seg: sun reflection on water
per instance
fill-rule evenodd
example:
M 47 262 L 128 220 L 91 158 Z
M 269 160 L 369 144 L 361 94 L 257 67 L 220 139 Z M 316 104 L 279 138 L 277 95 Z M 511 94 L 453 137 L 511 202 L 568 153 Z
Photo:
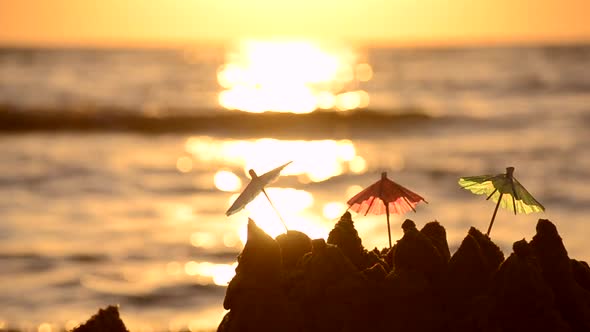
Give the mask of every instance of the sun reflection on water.
M 231 280 L 235 274 L 235 269 L 237 266 L 237 262 L 231 265 L 227 264 L 218 264 L 207 262 L 202 262 L 188 261 L 184 266 L 185 273 L 190 276 L 198 276 L 207 278 L 211 278 L 213 282 L 217 285 L 222 286 L 226 286 Z
M 176 166 L 179 171 L 183 173 L 186 173 L 191 171 L 193 167 L 193 161 L 190 157 L 184 156 L 180 156 L 177 160 Z
M 233 192 L 239 190 L 242 186 L 242 182 L 240 178 L 231 171 L 224 170 L 220 170 L 215 174 L 214 179 L 214 183 L 216 188 L 222 191 Z
M 324 229 L 321 225 L 317 225 L 306 218 L 302 218 L 302 213 L 314 205 L 314 199 L 312 194 L 304 190 L 299 190 L 291 188 L 281 188 L 269 187 L 266 191 L 274 204 L 285 220 L 288 228 L 292 230 L 300 230 L 311 236 L 313 234 L 323 235 Z M 263 195 L 258 195 L 245 209 L 230 218 L 243 221 L 249 217 L 253 219 L 257 224 L 261 228 L 270 236 L 275 237 L 285 232 L 285 229 L 277 214 Z M 245 224 L 244 222 L 240 236 L 241 243 L 245 245 L 247 236 Z M 228 206 L 237 198 L 238 194 L 234 194 L 228 201 Z
M 242 42 L 236 52 L 229 53 L 225 64 L 219 68 L 217 76 L 218 82 L 224 89 L 218 96 L 220 105 L 225 108 L 258 113 L 268 111 L 300 113 L 309 113 L 319 108 L 326 109 L 347 110 L 368 107 L 369 97 L 366 92 L 357 88 L 359 84 L 370 80 L 373 74 L 371 66 L 366 63 L 357 63 L 359 56 L 350 50 L 344 49 L 321 47 L 317 44 L 307 41 L 260 41 L 251 40 Z
M 346 211 L 348 206 L 345 204 L 341 202 L 330 202 L 326 204 L 325 204 L 322 211 L 324 217 L 330 220 L 333 220 L 338 218 Z
M 38 328 L 38 332 L 51 332 L 52 330 L 52 325 L 48 323 L 41 323 Z
M 66 331 L 71 331 L 75 328 L 81 324 L 78 321 L 74 320 L 68 320 L 64 325 Z
M 225 209 L 232 205 L 246 185 L 249 177 L 248 170 L 252 169 L 261 175 L 288 161 L 293 161 L 282 170 L 280 182 L 268 184 L 265 190 L 290 230 L 302 231 L 312 238 L 326 238 L 333 225 L 333 221 L 340 217 L 347 207 L 344 203 L 336 202 L 318 203 L 312 193 L 306 189 L 308 184 L 322 182 L 343 174 L 358 174 L 367 171 L 367 163 L 363 156 L 359 155 L 355 146 L 350 140 L 281 140 L 268 138 L 244 140 L 220 139 L 207 136 L 195 136 L 187 139 L 184 150 L 194 161 L 194 165 L 218 165 L 219 170 L 212 175 L 212 182 L 215 188 L 222 192 L 230 192 L 224 205 Z M 246 244 L 246 220 L 251 217 L 269 236 L 275 237 L 286 231 L 278 215 L 264 195 L 260 194 L 246 205 L 245 209 L 231 216 L 230 219 L 238 229 L 237 234 L 227 233 L 214 239 L 199 233 L 192 234 L 190 241 L 193 246 L 208 247 L 221 244 L 229 248 L 237 248 Z M 187 272 L 195 270 L 189 266 Z
M 289 161 L 294 161 L 280 173 L 284 176 L 295 175 L 302 183 L 313 182 L 320 182 L 342 174 L 347 170 L 357 173 L 363 172 L 367 167 L 363 157 L 357 154 L 354 144 L 349 140 L 316 140 L 312 141 L 298 140 L 280 140 L 267 138 L 248 140 L 221 140 L 206 136 L 191 137 L 186 141 L 185 150 L 198 160 L 205 162 L 216 162 L 220 164 L 242 167 L 246 175 L 251 168 L 261 174 L 272 169 L 274 165 L 279 165 Z M 224 191 L 236 191 L 239 187 L 235 175 L 229 171 L 216 172 L 215 184 L 218 189 Z

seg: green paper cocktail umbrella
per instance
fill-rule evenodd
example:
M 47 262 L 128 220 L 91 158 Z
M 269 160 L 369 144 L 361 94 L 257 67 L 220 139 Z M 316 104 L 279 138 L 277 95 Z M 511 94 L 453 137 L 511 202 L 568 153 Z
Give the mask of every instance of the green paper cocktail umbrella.
M 487 195 L 487 200 L 491 199 L 497 203 L 488 229 L 486 235 L 489 236 L 499 205 L 506 209 L 512 209 L 516 215 L 518 213 L 523 213 L 527 214 L 535 212 L 541 212 L 545 210 L 544 206 L 535 199 L 518 181 L 513 175 L 514 171 L 514 167 L 506 167 L 506 173 L 495 175 L 487 175 L 464 177 L 460 178 L 459 185 L 465 189 L 480 195 Z

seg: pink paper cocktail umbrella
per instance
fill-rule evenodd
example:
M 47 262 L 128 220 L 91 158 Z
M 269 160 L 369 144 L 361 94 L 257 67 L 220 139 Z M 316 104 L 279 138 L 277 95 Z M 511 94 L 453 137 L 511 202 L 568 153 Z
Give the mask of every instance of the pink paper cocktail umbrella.
M 363 190 L 347 201 L 350 210 L 366 215 L 370 213 L 377 215 L 386 214 L 389 242 L 390 247 L 392 246 L 390 224 L 389 217 L 390 213 L 401 215 L 410 211 L 415 211 L 415 207 L 421 201 L 428 203 L 424 198 L 408 189 L 387 178 L 387 172 L 381 173 L 381 179 Z

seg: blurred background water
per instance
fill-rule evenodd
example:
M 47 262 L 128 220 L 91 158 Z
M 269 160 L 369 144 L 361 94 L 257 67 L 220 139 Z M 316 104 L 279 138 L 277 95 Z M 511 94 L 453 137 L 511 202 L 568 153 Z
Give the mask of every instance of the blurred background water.
M 253 168 L 259 174 L 291 160 L 282 177 L 267 190 L 291 228 L 302 230 L 312 237 L 326 237 L 353 194 L 379 179 L 381 172 L 425 197 L 431 204 L 418 206 L 416 214 L 392 217 L 392 238 L 401 238 L 400 223 L 408 216 L 420 226 L 435 219 L 445 225 L 452 252 L 472 225 L 485 232 L 495 205 L 458 187 L 459 176 L 502 173 L 508 165 L 516 167 L 515 176 L 547 208 L 546 214 L 513 216 L 509 211 L 499 211 L 491 237 L 509 255 L 513 241 L 532 238 L 537 218 L 547 218 L 556 223 L 571 257 L 588 261 L 590 250 L 585 239 L 590 205 L 590 45 L 446 48 L 371 48 L 319 47 L 302 42 L 288 44 L 256 43 L 233 47 L 203 47 L 192 49 L 0 49 L 0 245 L 0 326 L 32 331 L 71 328 L 107 304 L 120 304 L 124 321 L 132 331 L 214 330 L 223 316 L 222 300 L 244 240 L 247 215 L 254 219 L 274 237 L 282 231 L 273 209 L 259 198 L 238 214 L 228 218 L 223 214 L 248 181 L 247 170 Z M 352 216 L 366 248 L 388 246 L 384 216 Z M 266 109 L 304 114 L 258 114 Z

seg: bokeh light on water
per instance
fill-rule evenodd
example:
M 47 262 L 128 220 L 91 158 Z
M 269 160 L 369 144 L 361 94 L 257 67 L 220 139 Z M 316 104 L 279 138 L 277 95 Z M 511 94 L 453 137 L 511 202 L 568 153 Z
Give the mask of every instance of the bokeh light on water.
M 318 202 L 313 191 L 306 186 L 325 182 L 342 175 L 353 174 L 362 174 L 367 171 L 368 163 L 364 155 L 359 154 L 354 143 L 349 140 L 290 140 L 263 138 L 253 139 L 231 139 L 206 136 L 192 136 L 186 139 L 183 153 L 189 155 L 194 165 L 202 165 L 207 164 L 218 168 L 210 180 L 199 178 L 197 186 L 203 186 L 209 183 L 221 193 L 228 193 L 223 209 L 227 209 L 245 188 L 250 180 L 249 170 L 253 169 L 260 175 L 282 164 L 292 161 L 282 172 L 280 180 L 267 186 L 266 191 L 284 220 L 289 229 L 302 231 L 312 238 L 326 238 L 334 223 L 346 209 L 345 204 L 323 196 Z M 240 247 L 246 243 L 246 220 L 251 217 L 268 234 L 275 237 L 285 231 L 279 216 L 264 196 L 260 194 L 241 211 L 229 217 L 229 223 L 238 235 Z M 202 233 L 194 233 L 191 237 L 191 243 L 196 246 L 207 246 L 207 243 L 220 242 Z M 235 246 L 236 242 L 231 232 L 223 234 L 223 243 Z M 175 214 L 179 219 L 186 213 L 185 209 L 177 209 Z M 191 171 L 198 172 L 198 168 Z
M 215 187 L 222 191 L 235 191 L 239 190 L 242 186 L 242 182 L 240 178 L 231 171 L 224 170 L 220 170 L 215 173 L 214 179 Z
M 217 189 L 223 192 L 235 192 L 227 201 L 228 208 L 245 187 L 240 177 L 248 177 L 248 170 L 253 169 L 260 175 L 288 161 L 292 162 L 281 173 L 283 177 L 293 177 L 296 181 L 288 187 L 276 187 L 271 184 L 266 190 L 283 218 L 289 229 L 302 231 L 312 238 L 326 237 L 332 226 L 325 221 L 336 219 L 345 211 L 343 204 L 329 203 L 315 211 L 311 209 L 316 203 L 311 191 L 298 188 L 307 184 L 322 182 L 343 174 L 364 172 L 367 166 L 363 156 L 358 154 L 354 144 L 349 140 L 292 140 L 264 139 L 241 140 L 219 139 L 206 136 L 188 138 L 185 145 L 185 151 L 198 161 L 223 164 L 226 168 L 215 173 L 213 181 Z M 274 237 L 286 231 L 278 215 L 272 208 L 262 193 L 252 201 L 243 211 L 231 216 L 230 220 L 240 227 L 240 238 L 243 245 L 246 241 L 246 231 L 245 222 L 249 216 L 266 232 Z M 233 173 L 239 168 L 241 174 Z M 234 171 L 228 168 L 230 164 Z
M 369 103 L 369 94 L 360 88 L 361 83 L 369 81 L 373 74 L 370 64 L 360 62 L 360 56 L 348 48 L 338 47 L 330 47 L 309 41 L 272 41 L 248 40 L 240 43 L 239 47 L 226 55 L 226 63 L 219 68 L 217 76 L 218 82 L 224 90 L 220 92 L 218 97 L 220 105 L 228 109 L 258 113 L 268 111 L 300 113 L 309 113 L 317 109 L 325 109 L 348 110 L 367 107 Z
M 249 169 L 254 169 L 259 175 L 287 162 L 292 161 L 280 174 L 296 176 L 301 183 L 320 182 L 349 171 L 356 173 L 362 173 L 367 167 L 366 162 L 362 156 L 358 154 L 353 143 L 349 140 L 282 140 L 266 138 L 246 140 L 218 139 L 207 136 L 195 136 L 187 139 L 185 146 L 186 151 L 199 161 L 223 164 L 242 168 L 246 175 Z M 229 188 L 238 186 L 237 180 L 225 169 L 215 174 L 217 188 L 225 191 Z

